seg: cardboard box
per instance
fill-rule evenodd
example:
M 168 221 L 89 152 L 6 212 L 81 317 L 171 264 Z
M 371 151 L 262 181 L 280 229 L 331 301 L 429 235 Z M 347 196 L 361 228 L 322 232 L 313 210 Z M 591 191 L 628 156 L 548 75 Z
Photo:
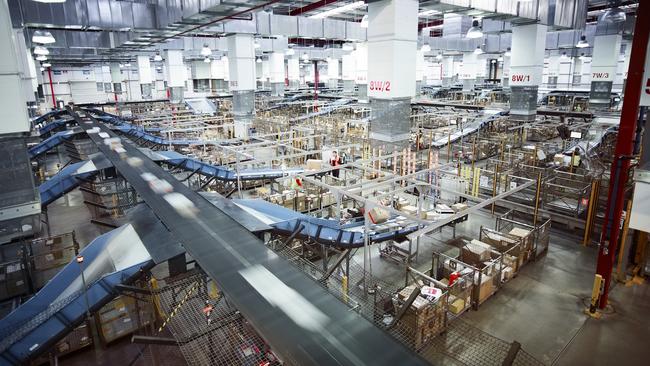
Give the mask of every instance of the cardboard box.
M 308 159 L 306 162 L 306 170 L 321 170 L 322 168 L 323 162 L 322 160 L 312 159 Z
M 491 247 L 487 244 L 486 244 L 474 239 L 469 243 L 466 244 L 462 249 L 462 261 L 469 264 L 473 265 L 477 265 L 481 262 L 486 261 L 490 259 L 490 251 Z
M 450 302 L 449 306 L 449 310 L 454 314 L 458 314 L 464 310 L 465 306 L 465 302 L 463 299 L 457 298 L 454 301 Z

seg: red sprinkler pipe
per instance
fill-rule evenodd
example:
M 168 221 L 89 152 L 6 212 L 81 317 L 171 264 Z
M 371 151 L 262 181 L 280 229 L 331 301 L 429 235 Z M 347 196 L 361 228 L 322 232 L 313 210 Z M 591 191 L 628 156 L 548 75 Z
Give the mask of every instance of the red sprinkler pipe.
M 614 158 L 612 163 L 607 204 L 603 225 L 603 232 L 601 236 L 596 273 L 601 275 L 604 281 L 604 288 L 598 307 L 603 310 L 607 305 L 612 272 L 616 255 L 619 240 L 621 220 L 624 202 L 625 186 L 627 181 L 630 164 L 630 158 L 634 150 L 634 140 L 642 87 L 645 61 L 650 31 L 650 24 L 644 16 L 637 16 L 635 26 L 627 79 Z M 637 15 L 650 13 L 650 1 L 641 1 L 637 10 Z
M 49 83 L 51 92 L 53 107 L 52 107 L 53 109 L 56 108 L 56 101 L 53 87 L 52 76 L 51 67 L 48 67 L 48 69 Z
M 315 109 L 313 110 L 317 111 L 319 110 L 318 105 L 318 100 L 319 80 L 318 61 L 315 60 L 313 63 L 314 63 L 314 93 Z

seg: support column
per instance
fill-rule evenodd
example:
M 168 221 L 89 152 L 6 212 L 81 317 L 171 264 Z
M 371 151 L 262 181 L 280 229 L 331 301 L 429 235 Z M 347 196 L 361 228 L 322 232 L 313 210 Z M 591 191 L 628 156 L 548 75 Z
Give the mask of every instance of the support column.
M 415 91 L 415 72 L 416 66 L 415 55 L 417 50 L 418 12 L 418 0 L 382 0 L 368 4 L 369 25 L 368 30 L 368 60 L 373 60 L 368 65 L 368 94 L 371 104 L 370 138 L 382 145 L 397 147 L 407 146 L 410 135 L 410 103 Z
M 287 61 L 287 75 L 289 83 L 289 90 L 298 90 L 300 83 L 300 72 L 299 59 L 297 55 L 292 55 Z
M 137 56 L 137 65 L 141 91 L 142 99 L 152 99 L 152 81 L 153 83 L 150 61 L 148 56 Z
M 454 77 L 453 68 L 453 56 L 443 57 L 441 64 L 442 70 L 442 87 L 450 87 L 453 83 L 453 75 Z
M 183 62 L 183 50 L 166 50 L 165 64 L 165 68 L 167 72 L 165 76 L 167 80 L 168 92 L 168 97 L 171 103 L 181 103 L 183 100 L 183 96 L 186 78 L 186 67 Z
M 546 35 L 546 31 L 547 27 L 544 25 L 532 24 L 528 25 L 517 26 L 512 28 L 512 52 L 510 76 L 511 99 L 510 104 L 511 112 L 510 110 L 511 117 L 521 120 L 534 120 L 536 116 L 538 88 L 542 81 Z
M 346 94 L 351 94 L 354 92 L 355 74 L 356 68 L 354 55 L 351 53 L 342 56 L 342 69 L 343 91 Z
M 421 94 L 421 89 L 423 84 L 424 70 L 425 65 L 424 56 L 424 52 L 419 49 L 416 53 L 416 69 L 415 67 L 416 74 L 415 95 L 417 96 Z
M 210 73 L 211 79 L 215 80 L 215 88 L 217 92 L 224 92 L 228 90 L 227 84 L 225 81 L 225 74 L 224 63 L 222 59 L 217 60 L 213 59 L 210 65 Z
M 504 55 L 503 57 L 502 76 L 502 85 L 504 88 L 510 86 L 510 76 L 511 60 L 511 56 L 507 55 L 509 56 Z
M 606 109 L 610 107 L 612 86 L 615 79 L 621 46 L 622 35 L 618 34 L 597 34 L 594 41 L 594 45 L 591 69 L 591 83 L 589 104 L 591 109 Z
M 359 102 L 368 102 L 368 52 L 369 52 L 367 43 L 358 43 L 354 52 L 355 62 L 355 83 L 357 88 L 358 98 Z
M 273 52 L 270 56 L 270 73 L 271 91 L 271 95 L 276 96 L 284 96 L 284 91 L 285 87 L 284 82 L 285 75 L 284 68 L 284 53 L 280 52 Z
M 476 82 L 477 70 L 477 55 L 473 52 L 463 52 L 463 62 L 461 70 L 459 77 L 462 81 L 463 85 L 463 91 L 468 93 L 474 91 L 474 86 Z
M 229 60 L 232 60 L 229 66 L 230 76 L 230 89 L 233 95 L 233 110 L 235 129 L 235 137 L 244 139 L 248 139 L 249 135 L 249 130 L 252 124 L 255 112 L 255 89 L 256 85 L 255 70 L 255 63 L 254 40 L 253 35 L 249 34 L 232 34 L 227 37 L 229 56 Z
M 339 76 L 339 60 L 334 58 L 327 58 L 327 63 L 328 87 L 334 89 L 338 88 Z

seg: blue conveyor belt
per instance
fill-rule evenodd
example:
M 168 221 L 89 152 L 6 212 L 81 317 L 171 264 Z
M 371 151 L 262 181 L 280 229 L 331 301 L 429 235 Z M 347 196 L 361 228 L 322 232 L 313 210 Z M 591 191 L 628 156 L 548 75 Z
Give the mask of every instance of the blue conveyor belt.
M 338 221 L 322 219 L 299 213 L 281 206 L 259 199 L 251 200 L 233 200 L 240 206 L 269 225 L 278 233 L 284 235 L 291 235 L 301 226 L 303 227 L 296 236 L 303 238 L 309 238 L 322 244 L 343 248 L 355 248 L 364 246 L 363 222 L 341 225 Z M 376 243 L 391 240 L 398 240 L 417 230 L 418 226 L 414 223 L 405 227 L 380 233 L 375 231 L 375 224 L 370 229 L 369 242 Z
M 64 168 L 51 178 L 40 185 L 39 189 L 41 201 L 41 205 L 44 207 L 48 205 L 65 194 L 69 192 L 78 186 L 80 182 L 80 179 L 88 178 L 97 172 L 92 162 L 86 161 L 72 164 Z
M 98 237 L 82 250 L 80 254 L 84 257 L 83 267 L 74 260 L 64 268 L 33 297 L 4 318 L 0 320 L 0 366 L 29 364 L 30 359 L 43 352 L 85 320 L 87 307 L 85 298 L 87 297 L 89 310 L 94 313 L 114 298 L 119 293 L 114 287 L 119 284 L 129 284 L 139 277 L 142 269 L 150 269 L 153 265 L 153 261 L 131 225 L 127 224 Z M 87 286 L 86 296 L 84 294 L 81 272 L 82 267 Z
M 66 126 L 66 124 L 71 121 L 64 119 L 57 119 L 52 121 L 51 121 L 44 124 L 38 128 L 40 137 L 41 136 L 43 136 L 53 131 L 58 128 Z
M 32 159 L 48 151 L 73 137 L 77 132 L 70 130 L 66 130 L 64 131 L 58 132 L 43 141 L 37 145 L 30 148 L 28 151 L 31 160 Z

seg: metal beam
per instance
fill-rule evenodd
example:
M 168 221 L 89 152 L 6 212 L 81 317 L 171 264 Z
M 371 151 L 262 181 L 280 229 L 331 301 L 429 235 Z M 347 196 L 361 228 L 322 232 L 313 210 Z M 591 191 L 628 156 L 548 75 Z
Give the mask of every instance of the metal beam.
M 290 11 L 289 14 L 291 16 L 296 16 L 301 15 L 304 13 L 312 11 L 320 8 L 324 6 L 338 2 L 340 0 L 322 0 L 315 2 L 299 8 Z

